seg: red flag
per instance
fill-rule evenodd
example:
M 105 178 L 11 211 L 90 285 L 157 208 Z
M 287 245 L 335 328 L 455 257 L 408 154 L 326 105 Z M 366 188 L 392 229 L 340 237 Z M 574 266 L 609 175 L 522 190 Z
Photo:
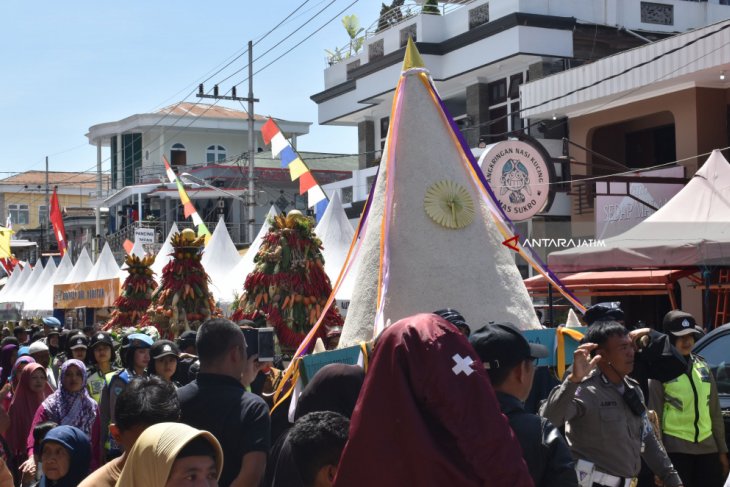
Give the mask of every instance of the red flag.
M 63 218 L 59 204 L 55 187 L 51 198 L 49 219 L 52 224 L 53 228 L 61 255 L 64 255 L 67 248 L 67 243 L 65 233 L 65 229 L 63 221 Z
M 273 120 L 273 119 L 269 118 L 267 122 L 263 125 L 261 131 L 263 140 L 266 145 L 268 145 L 273 137 L 280 132 L 279 128 Z

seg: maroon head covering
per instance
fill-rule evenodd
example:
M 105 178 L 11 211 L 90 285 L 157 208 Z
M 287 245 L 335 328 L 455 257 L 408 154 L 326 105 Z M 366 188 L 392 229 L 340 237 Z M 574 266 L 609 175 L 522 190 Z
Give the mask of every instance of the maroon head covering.
M 17 456 L 24 456 L 26 451 L 26 440 L 29 434 L 35 413 L 38 408 L 47 397 L 53 392 L 50 388 L 47 383 L 43 391 L 35 392 L 30 389 L 30 383 L 31 375 L 37 370 L 45 371 L 44 367 L 37 363 L 29 363 L 25 367 L 20 375 L 19 383 L 14 395 L 8 412 L 11 422 L 6 435 L 6 439 L 11 450 L 12 455 Z
M 335 483 L 336 487 L 417 485 L 421 487 L 456 485 L 463 487 L 532 487 L 533 482 L 522 456 L 521 448 L 500 408 L 482 363 L 464 336 L 452 325 L 434 314 L 420 314 L 402 320 L 385 329 L 377 341 L 366 378 L 352 418 L 349 440 L 342 455 Z

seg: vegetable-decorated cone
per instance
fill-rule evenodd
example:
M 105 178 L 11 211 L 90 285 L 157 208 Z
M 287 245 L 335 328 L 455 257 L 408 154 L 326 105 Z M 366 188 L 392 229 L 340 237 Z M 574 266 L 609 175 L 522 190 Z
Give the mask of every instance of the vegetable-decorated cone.
M 155 325 L 163 337 L 172 338 L 178 336 L 181 332 L 197 328 L 204 320 L 222 316 L 208 287 L 209 278 L 201 263 L 202 251 L 204 247 L 204 237 L 196 238 L 194 231 L 189 228 L 172 236 L 173 258 L 162 270 L 161 285 L 153 295 L 143 320 L 143 325 Z
M 332 289 L 331 283 L 324 269 L 321 240 L 313 232 L 313 221 L 295 210 L 284 216 L 276 216 L 270 222 L 271 226 L 254 260 L 255 268 L 245 279 L 243 294 L 234 305 L 233 320 L 265 318 L 267 325 L 275 328 L 283 353 L 293 352 L 320 317 Z M 329 329 L 342 326 L 343 320 L 336 306 L 332 306 L 325 315 L 320 334 L 323 338 Z
M 124 280 L 122 294 L 116 299 L 111 317 L 104 327 L 105 330 L 118 330 L 124 328 L 138 326 L 144 316 L 145 311 L 151 302 L 152 294 L 157 286 L 150 266 L 154 262 L 155 256 L 147 256 L 140 258 L 134 255 L 129 255 L 124 258 L 128 269 L 128 277 Z

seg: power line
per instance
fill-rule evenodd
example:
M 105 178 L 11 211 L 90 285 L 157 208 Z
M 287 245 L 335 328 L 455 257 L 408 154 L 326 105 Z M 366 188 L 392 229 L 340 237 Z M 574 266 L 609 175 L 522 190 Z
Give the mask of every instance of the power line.
M 311 0 L 306 0 L 300 4 L 297 8 L 288 15 L 281 20 L 278 24 L 271 29 L 261 37 L 252 44 L 255 46 L 273 32 L 290 18 L 299 10 L 307 4 Z
M 266 65 L 253 73 L 254 75 L 258 74 L 288 54 L 318 33 L 331 22 L 344 13 L 348 9 L 355 5 L 360 0 L 355 0 L 343 9 L 321 26 L 309 35 Z M 243 80 L 234 86 L 238 86 L 248 80 L 248 77 Z
M 311 22 L 334 3 L 338 0 L 331 0 L 326 5 L 292 32 L 283 38 L 277 43 L 263 53 L 257 56 L 253 61 L 257 61 L 272 51 L 284 42 L 288 40 L 292 35 L 296 33 L 307 25 Z M 234 76 L 248 68 L 248 64 L 242 68 L 235 71 L 229 75 L 225 78 L 219 81 L 218 84 L 221 84 Z

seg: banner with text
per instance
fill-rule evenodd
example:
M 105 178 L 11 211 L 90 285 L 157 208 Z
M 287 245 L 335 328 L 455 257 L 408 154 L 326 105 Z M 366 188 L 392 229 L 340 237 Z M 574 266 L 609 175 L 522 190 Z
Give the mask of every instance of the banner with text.
M 120 289 L 120 282 L 119 278 L 68 284 L 60 284 L 54 285 L 54 309 L 71 309 L 81 307 L 96 308 L 111 307 L 119 295 Z

